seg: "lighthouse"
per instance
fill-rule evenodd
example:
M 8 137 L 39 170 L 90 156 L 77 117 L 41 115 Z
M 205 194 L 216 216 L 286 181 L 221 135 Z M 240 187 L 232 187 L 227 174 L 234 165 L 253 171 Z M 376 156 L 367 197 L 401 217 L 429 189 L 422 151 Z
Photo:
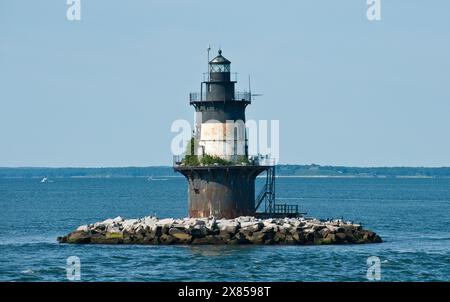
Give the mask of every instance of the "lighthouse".
M 246 120 L 245 111 L 252 101 L 252 95 L 250 91 L 238 92 L 234 89 L 237 81 L 232 79 L 231 62 L 222 55 L 222 51 L 218 50 L 218 55 L 208 62 L 208 70 L 200 86 L 200 92 L 190 93 L 189 100 L 196 112 L 195 130 L 183 156 L 174 156 L 174 170 L 181 173 L 186 177 L 188 182 L 189 212 L 189 217 L 211 217 L 231 219 L 240 216 L 255 216 L 257 208 L 264 203 L 264 214 L 275 213 L 277 209 L 275 202 L 275 171 L 274 162 L 268 155 L 248 154 L 248 138 L 245 124 Z M 257 176 L 266 171 L 266 178 L 260 193 L 255 197 L 255 181 Z

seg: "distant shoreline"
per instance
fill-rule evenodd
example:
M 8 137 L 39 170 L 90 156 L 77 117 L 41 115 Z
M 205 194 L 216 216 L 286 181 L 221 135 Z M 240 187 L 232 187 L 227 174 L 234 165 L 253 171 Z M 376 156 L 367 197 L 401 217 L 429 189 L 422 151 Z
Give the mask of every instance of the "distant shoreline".
M 322 166 L 313 164 L 311 165 L 277 165 L 276 170 L 277 177 L 288 178 L 404 178 L 413 179 L 450 178 L 450 167 L 430 168 L 432 167 L 356 167 L 334 166 Z M 7 179 L 40 178 L 46 177 L 51 178 L 158 178 L 167 178 L 184 177 L 175 172 L 171 166 L 151 166 L 149 167 L 115 167 L 93 168 L 60 168 L 30 167 L 4 168 L 0 167 L 0 179 Z

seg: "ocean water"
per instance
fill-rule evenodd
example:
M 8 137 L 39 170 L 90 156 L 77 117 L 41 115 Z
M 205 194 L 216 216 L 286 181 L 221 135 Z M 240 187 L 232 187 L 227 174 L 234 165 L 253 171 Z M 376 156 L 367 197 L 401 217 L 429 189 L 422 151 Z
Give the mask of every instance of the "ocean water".
M 69 256 L 78 256 L 81 262 L 81 281 L 367 281 L 367 257 L 379 256 L 381 281 L 450 281 L 450 179 L 277 178 L 277 197 L 289 203 L 296 203 L 310 216 L 321 218 L 340 217 L 358 222 L 378 233 L 386 241 L 380 244 L 319 246 L 189 246 L 69 245 L 56 243 L 56 237 L 68 233 L 80 225 L 118 216 L 134 218 L 155 214 L 159 217 L 185 217 L 187 210 L 187 187 L 184 178 L 168 178 L 164 180 L 148 180 L 144 178 L 125 178 L 121 179 L 55 179 L 51 182 L 43 183 L 36 179 L 0 179 L 0 281 L 66 281 L 66 261 Z

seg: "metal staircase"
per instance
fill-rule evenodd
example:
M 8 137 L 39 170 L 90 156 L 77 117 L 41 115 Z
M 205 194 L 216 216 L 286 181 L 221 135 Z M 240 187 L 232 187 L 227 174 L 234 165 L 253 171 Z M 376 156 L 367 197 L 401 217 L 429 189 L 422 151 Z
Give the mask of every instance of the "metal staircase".
M 273 212 L 273 209 L 275 205 L 275 166 L 271 166 L 267 171 L 266 180 L 266 182 L 262 188 L 255 201 L 256 207 L 256 211 L 264 201 L 264 206 L 265 212 L 269 213 Z
M 266 217 L 270 218 L 281 217 L 297 217 L 301 215 L 307 213 L 299 213 L 298 209 L 298 205 L 278 204 L 275 203 L 275 166 L 272 166 L 267 170 L 266 181 L 264 185 L 256 198 L 255 203 L 255 208 L 256 216 L 263 218 Z M 257 211 L 264 201 L 264 212 L 257 212 Z

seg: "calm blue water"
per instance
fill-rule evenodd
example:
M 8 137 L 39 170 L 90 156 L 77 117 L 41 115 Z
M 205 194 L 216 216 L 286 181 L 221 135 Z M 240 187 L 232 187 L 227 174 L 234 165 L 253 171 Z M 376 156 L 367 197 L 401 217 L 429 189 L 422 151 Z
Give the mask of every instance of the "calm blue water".
M 184 178 L 175 178 L 165 181 L 134 179 L 57 179 L 52 183 L 42 183 L 34 179 L 0 179 L 0 280 L 47 281 L 66 281 L 66 257 L 77 256 L 81 259 L 81 278 L 85 281 L 157 281 L 161 280 L 182 281 L 362 281 L 366 280 L 367 256 L 378 256 L 381 261 L 381 276 L 383 281 L 409 281 L 450 280 L 450 179 L 346 179 L 278 178 L 277 183 L 278 196 L 290 203 L 297 203 L 311 216 L 322 218 L 341 217 L 359 222 L 380 234 L 385 241 L 381 244 L 344 246 L 259 246 L 223 247 L 199 246 L 195 247 L 173 246 L 124 246 L 58 245 L 55 237 L 68 233 L 80 225 L 94 222 L 119 215 L 125 218 L 133 218 L 156 214 L 160 217 L 185 217 L 187 210 L 186 184 Z

